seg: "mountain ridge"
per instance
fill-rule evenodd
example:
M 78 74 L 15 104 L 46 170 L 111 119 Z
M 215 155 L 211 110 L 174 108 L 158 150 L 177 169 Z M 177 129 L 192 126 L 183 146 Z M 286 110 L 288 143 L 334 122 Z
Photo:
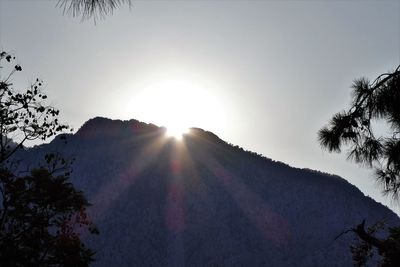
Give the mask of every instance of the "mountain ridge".
M 93 206 L 90 211 L 101 232 L 100 236 L 88 241 L 98 252 L 96 266 L 214 266 L 351 266 L 351 255 L 348 248 L 353 237 L 347 236 L 332 242 L 338 234 L 366 219 L 368 224 L 386 218 L 390 225 L 399 224 L 400 220 L 394 212 L 366 196 L 357 188 L 341 177 L 312 170 L 296 168 L 229 144 L 212 133 L 195 128 L 180 141 L 166 137 L 164 128 L 134 120 L 125 121 L 95 118 L 86 123 L 73 135 L 68 135 L 68 145 L 64 144 L 59 136 L 50 143 L 31 149 L 23 154 L 28 161 L 33 162 L 49 152 L 58 151 L 67 156 L 74 156 L 76 161 L 71 179 L 76 186 L 85 192 Z
M 346 179 L 338 175 L 326 172 L 305 167 L 296 167 L 282 161 L 274 160 L 262 154 L 249 150 L 247 150 L 237 145 L 235 145 L 225 141 L 215 134 L 209 131 L 196 127 L 190 127 L 189 129 L 190 135 L 199 135 L 207 139 L 221 142 L 236 149 L 241 152 L 248 153 L 255 157 L 260 157 L 264 160 L 271 161 L 275 163 L 290 167 L 291 168 L 307 171 L 313 172 L 324 175 L 327 175 L 333 178 L 337 178 L 343 180 L 351 185 L 356 187 L 359 191 L 367 197 L 384 206 L 390 209 L 390 208 L 383 204 L 364 194 L 358 187 L 351 183 Z M 97 116 L 86 121 L 78 130 L 75 134 L 79 135 L 88 130 L 84 128 L 94 128 L 101 129 L 110 124 L 115 123 L 121 125 L 119 126 L 128 124 L 140 129 L 148 127 L 147 131 L 158 130 L 163 134 L 167 133 L 166 132 L 166 128 L 162 126 L 158 126 L 152 123 L 148 123 L 138 120 L 134 119 L 124 120 L 116 119 L 112 119 L 105 117 Z

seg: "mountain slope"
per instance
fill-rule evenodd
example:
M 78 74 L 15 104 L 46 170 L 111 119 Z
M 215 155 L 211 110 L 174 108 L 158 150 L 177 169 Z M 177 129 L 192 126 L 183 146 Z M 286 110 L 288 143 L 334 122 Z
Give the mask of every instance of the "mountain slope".
M 352 266 L 349 246 L 353 236 L 348 235 L 334 241 L 338 234 L 366 219 L 369 224 L 385 218 L 391 224 L 400 224 L 399 219 L 392 211 L 362 194 L 358 189 L 340 177 L 309 170 L 293 168 L 230 145 L 211 133 L 195 128 L 180 141 L 165 137 L 165 129 L 133 120 L 123 121 L 95 118 L 85 123 L 77 133 L 69 136 L 67 146 L 59 137 L 49 144 L 33 148 L 23 154 L 25 161 L 33 164 L 46 153 L 56 151 L 76 158 L 72 179 L 75 185 L 84 191 L 93 205 L 90 211 L 102 233 L 88 242 L 97 252 L 95 266 L 323 266 Z

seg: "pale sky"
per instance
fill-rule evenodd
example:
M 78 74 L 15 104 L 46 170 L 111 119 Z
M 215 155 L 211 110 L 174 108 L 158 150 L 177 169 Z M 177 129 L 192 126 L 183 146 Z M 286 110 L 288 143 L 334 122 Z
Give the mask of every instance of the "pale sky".
M 350 85 L 354 79 L 363 76 L 373 78 L 400 65 L 400 1 L 190 1 L 133 1 L 133 7 L 123 6 L 95 25 L 91 20 L 85 22 L 62 15 L 62 10 L 56 7 L 57 1 L 24 0 L 0 0 L 0 50 L 14 53 L 24 70 L 13 79 L 16 84 L 25 87 L 38 76 L 46 82 L 45 89 L 54 106 L 62 110 L 61 118 L 76 129 L 93 116 L 101 116 L 117 119 L 134 119 L 166 126 L 179 122 L 188 127 L 199 127 L 213 132 L 226 141 L 296 167 L 309 168 L 340 175 L 369 195 L 399 213 L 400 208 L 390 204 L 390 199 L 382 197 L 372 175 L 372 171 L 346 161 L 346 154 L 331 154 L 322 150 L 317 141 L 317 131 L 326 124 L 334 113 L 348 107 L 350 100 Z

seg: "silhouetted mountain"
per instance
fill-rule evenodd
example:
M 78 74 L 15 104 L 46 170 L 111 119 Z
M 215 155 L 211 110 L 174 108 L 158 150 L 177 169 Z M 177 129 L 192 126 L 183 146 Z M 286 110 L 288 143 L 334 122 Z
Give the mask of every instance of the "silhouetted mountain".
M 358 224 L 365 218 L 368 224 L 384 219 L 393 224 L 400 224 L 399 218 L 389 209 L 362 194 L 357 188 L 340 177 L 306 169 L 298 169 L 228 144 L 209 132 L 194 127 L 181 141 L 165 137 L 165 129 L 134 120 L 124 121 L 96 118 L 88 121 L 73 135 L 68 135 L 67 146 L 59 136 L 49 144 L 36 147 L 24 153 L 23 157 L 33 164 L 46 153 L 56 151 L 76 158 L 72 179 L 75 185 L 84 191 L 93 205 L 91 212 L 100 230 L 100 235 L 88 241 L 97 252 L 94 267 L 119 266 L 320 266 L 351 266 L 352 262 L 349 247 L 353 237 L 350 233 L 334 241 L 335 237 L 343 231 Z

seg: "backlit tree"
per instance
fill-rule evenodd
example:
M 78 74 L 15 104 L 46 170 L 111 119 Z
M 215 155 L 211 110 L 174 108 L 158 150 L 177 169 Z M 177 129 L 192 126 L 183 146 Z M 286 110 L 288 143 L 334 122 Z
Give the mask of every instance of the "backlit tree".
M 70 171 L 70 161 L 65 160 L 57 154 L 47 154 L 44 160 L 48 168 L 40 167 L 31 169 L 25 172 L 18 170 L 18 159 L 17 154 L 25 142 L 35 140 L 46 140 L 69 128 L 67 125 L 60 123 L 58 119 L 59 111 L 45 103 L 47 97 L 41 90 L 43 82 L 38 79 L 30 86 L 26 90 L 18 91 L 13 88 L 12 78 L 15 72 L 22 71 L 21 65 L 13 65 L 14 57 L 3 51 L 0 55 L 1 70 L 3 71 L 3 63 L 7 65 L 8 72 L 4 77 L 0 75 L 0 131 L 1 135 L 0 146 L 0 266 L 78 266 L 88 266 L 93 260 L 94 252 L 85 246 L 81 239 L 81 235 L 86 232 L 94 234 L 98 231 L 86 215 L 86 209 L 89 205 L 83 193 L 75 189 L 68 179 Z

